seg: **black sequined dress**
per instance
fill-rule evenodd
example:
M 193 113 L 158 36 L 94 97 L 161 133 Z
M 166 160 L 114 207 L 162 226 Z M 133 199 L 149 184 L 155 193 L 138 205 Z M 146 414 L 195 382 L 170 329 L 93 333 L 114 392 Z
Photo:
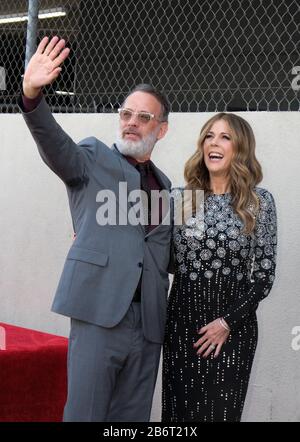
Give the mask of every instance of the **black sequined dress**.
M 232 210 L 230 194 L 210 195 L 206 198 L 204 205 L 204 221 L 192 216 L 185 225 L 174 227 L 174 241 L 175 275 L 169 298 L 166 332 L 163 360 L 163 375 L 162 420 L 168 422 L 199 421 L 240 421 L 257 342 L 257 321 L 255 312 L 259 302 L 268 295 L 274 280 L 276 252 L 276 212 L 273 197 L 269 192 L 261 188 L 254 189 L 259 197 L 260 208 L 256 218 L 255 232 L 250 236 L 242 233 L 243 223 Z M 193 344 L 199 337 L 197 330 L 219 317 L 224 317 L 231 328 L 231 332 L 217 359 L 210 356 L 205 359 L 197 355 Z

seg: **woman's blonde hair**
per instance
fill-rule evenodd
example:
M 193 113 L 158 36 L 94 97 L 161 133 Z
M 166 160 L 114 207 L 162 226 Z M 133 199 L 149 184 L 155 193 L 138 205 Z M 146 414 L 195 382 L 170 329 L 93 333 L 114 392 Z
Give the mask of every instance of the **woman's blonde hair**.
M 231 135 L 234 149 L 233 157 L 229 174 L 229 182 L 233 208 L 244 223 L 244 233 L 250 233 L 254 230 L 255 224 L 255 217 L 259 208 L 259 200 L 253 188 L 262 180 L 262 169 L 255 155 L 255 138 L 251 127 L 247 121 L 240 117 L 234 114 L 224 113 L 218 113 L 206 122 L 201 131 L 197 146 L 197 150 L 187 162 L 185 166 L 184 174 L 186 183 L 186 189 L 192 189 L 190 190 L 203 189 L 206 195 L 211 192 L 209 173 L 204 161 L 203 145 L 206 137 L 212 126 L 216 121 L 223 120 L 227 123 L 233 133 Z M 196 209 L 194 205 L 193 209 L 194 213 Z

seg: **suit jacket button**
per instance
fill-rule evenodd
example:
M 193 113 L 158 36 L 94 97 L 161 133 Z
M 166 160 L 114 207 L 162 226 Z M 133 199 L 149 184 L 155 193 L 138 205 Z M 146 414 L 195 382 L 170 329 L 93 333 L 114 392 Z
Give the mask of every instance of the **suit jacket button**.
M 143 267 L 143 263 L 139 262 L 138 265 L 139 267 Z

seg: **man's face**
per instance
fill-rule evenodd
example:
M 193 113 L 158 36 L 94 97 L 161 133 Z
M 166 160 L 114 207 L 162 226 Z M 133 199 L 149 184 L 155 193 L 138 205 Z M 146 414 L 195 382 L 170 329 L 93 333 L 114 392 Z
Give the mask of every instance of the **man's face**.
M 162 110 L 161 105 L 155 97 L 148 93 L 138 91 L 133 93 L 127 98 L 122 107 L 130 110 L 134 112 L 147 112 L 152 114 L 156 117 L 145 123 L 140 122 L 137 115 L 133 114 L 129 121 L 123 121 L 120 117 L 120 126 L 122 137 L 122 139 L 130 141 L 139 141 L 154 132 L 158 132 L 156 137 L 158 141 L 164 135 L 164 131 L 159 129 L 168 123 L 157 121 L 161 119 L 161 112 Z
M 135 158 L 140 161 L 144 161 L 150 158 L 153 149 L 156 142 L 164 136 L 167 131 L 168 123 L 160 121 L 162 116 L 162 107 L 160 103 L 155 97 L 148 93 L 138 91 L 130 95 L 123 104 L 122 109 L 126 109 L 125 115 L 120 114 L 120 120 L 119 131 L 117 139 L 117 145 L 121 153 Z M 137 115 L 141 112 L 151 114 L 155 117 L 147 120 L 147 115 Z

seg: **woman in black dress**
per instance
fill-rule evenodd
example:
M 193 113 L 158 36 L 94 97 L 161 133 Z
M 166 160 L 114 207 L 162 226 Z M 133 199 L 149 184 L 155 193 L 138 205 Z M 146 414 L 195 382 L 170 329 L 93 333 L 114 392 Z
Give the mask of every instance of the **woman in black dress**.
M 185 166 L 186 189 L 204 189 L 203 211 L 193 203 L 192 215 L 183 224 L 174 226 L 174 252 L 175 274 L 169 300 L 163 363 L 163 379 L 162 420 L 170 422 L 197 421 L 240 421 L 246 395 L 250 373 L 257 343 L 257 329 L 256 310 L 259 302 L 268 295 L 274 280 L 276 249 L 276 211 L 273 197 L 267 190 L 257 187 L 262 178 L 261 168 L 255 156 L 255 139 L 251 128 L 245 120 L 233 114 L 220 113 L 216 115 L 205 124 L 201 132 L 197 150 Z M 178 190 L 183 196 L 184 190 Z

